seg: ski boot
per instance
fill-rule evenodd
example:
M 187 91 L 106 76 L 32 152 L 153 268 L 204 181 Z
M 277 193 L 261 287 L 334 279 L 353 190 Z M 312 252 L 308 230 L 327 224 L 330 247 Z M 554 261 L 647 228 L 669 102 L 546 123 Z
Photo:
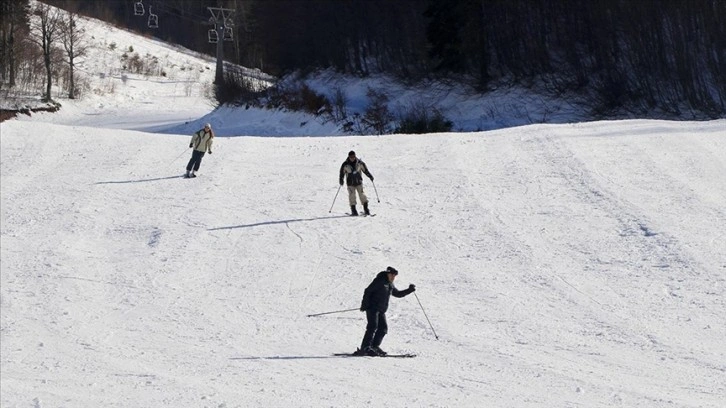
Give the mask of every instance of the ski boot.
M 379 355 L 373 347 L 366 347 L 363 351 L 364 355 L 374 357 L 380 356 Z
M 351 216 L 357 216 L 359 215 L 356 208 L 356 205 L 351 205 Z
M 375 352 L 377 356 L 385 357 L 388 353 L 383 350 L 379 347 L 378 346 L 374 346 L 370 348 Z

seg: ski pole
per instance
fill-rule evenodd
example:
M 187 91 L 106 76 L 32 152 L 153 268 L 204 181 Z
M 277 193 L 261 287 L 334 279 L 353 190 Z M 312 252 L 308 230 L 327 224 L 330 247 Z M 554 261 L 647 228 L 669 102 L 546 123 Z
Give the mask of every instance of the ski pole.
M 380 203 L 380 201 L 376 187 L 374 182 L 373 181 L 372 179 L 371 182 L 374 188 L 375 194 L 376 192 L 377 202 Z
M 332 212 L 332 209 L 336 200 L 340 190 L 342 186 L 343 185 L 340 185 L 337 191 L 332 204 L 331 205 L 331 209 L 330 207 L 329 213 Z
M 169 167 L 170 166 L 179 159 L 182 155 L 186 153 L 188 148 L 186 149 L 171 162 L 169 163 Z
M 314 314 L 310 314 L 306 316 L 308 317 L 311 317 L 329 314 L 347 312 L 351 311 L 360 310 L 356 308 L 353 309 L 340 310 L 336 311 L 326 312 Z
M 423 307 L 418 297 L 415 292 L 413 292 L 429 324 L 435 337 L 437 340 L 439 339 Z

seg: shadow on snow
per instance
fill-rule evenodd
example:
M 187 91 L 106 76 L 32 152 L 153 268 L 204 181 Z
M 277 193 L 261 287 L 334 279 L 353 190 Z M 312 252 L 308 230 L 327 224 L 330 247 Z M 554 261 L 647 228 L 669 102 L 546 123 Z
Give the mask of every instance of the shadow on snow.
M 353 218 L 347 215 L 338 215 L 332 216 L 310 218 L 288 219 L 284 220 L 272 221 L 268 221 L 249 224 L 245 224 L 233 226 L 218 227 L 214 228 L 209 228 L 208 231 L 225 230 L 229 229 L 246 228 L 268 225 L 285 224 L 293 222 L 297 222 L 312 221 L 329 219 L 344 218 Z
M 314 359 L 326 359 L 345 358 L 346 356 L 325 355 L 323 356 L 276 356 L 258 357 L 254 356 L 246 357 L 233 357 L 229 360 L 291 360 Z
M 93 184 L 122 184 L 135 183 L 146 182 L 166 180 L 170 179 L 183 178 L 182 174 L 177 176 L 161 177 L 157 178 L 143 179 L 135 180 L 115 181 L 111 181 L 97 182 Z

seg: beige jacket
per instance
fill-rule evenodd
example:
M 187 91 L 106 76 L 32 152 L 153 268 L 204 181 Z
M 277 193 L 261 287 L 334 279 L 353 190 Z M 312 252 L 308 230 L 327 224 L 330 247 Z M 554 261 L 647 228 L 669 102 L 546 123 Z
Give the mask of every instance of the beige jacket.
M 206 132 L 202 129 L 195 133 L 192 137 L 190 145 L 193 149 L 198 151 L 212 153 L 212 147 L 214 136 L 213 131 Z

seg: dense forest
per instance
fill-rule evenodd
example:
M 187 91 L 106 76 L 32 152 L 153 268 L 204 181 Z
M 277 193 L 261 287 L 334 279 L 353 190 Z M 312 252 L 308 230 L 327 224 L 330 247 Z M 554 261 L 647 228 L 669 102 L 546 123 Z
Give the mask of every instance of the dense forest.
M 275 75 L 326 68 L 357 75 L 388 73 L 410 82 L 435 77 L 469 84 L 481 94 L 504 84 L 540 86 L 557 95 L 578 95 L 590 99 L 595 114 L 604 116 L 624 110 L 636 115 L 657 112 L 676 118 L 685 108 L 704 118 L 726 116 L 726 1 L 720 0 L 140 0 L 55 0 L 47 2 L 213 55 L 217 45 L 210 43 L 210 31 L 216 31 L 209 7 L 235 10 L 216 20 L 225 30 L 225 59 Z M 3 51 L 6 43 L 7 21 L 3 17 Z M 3 61 L 3 75 L 13 66 Z M 158 27 L 153 27 L 151 15 L 157 16 Z M 137 15 L 141 5 L 145 14 Z

